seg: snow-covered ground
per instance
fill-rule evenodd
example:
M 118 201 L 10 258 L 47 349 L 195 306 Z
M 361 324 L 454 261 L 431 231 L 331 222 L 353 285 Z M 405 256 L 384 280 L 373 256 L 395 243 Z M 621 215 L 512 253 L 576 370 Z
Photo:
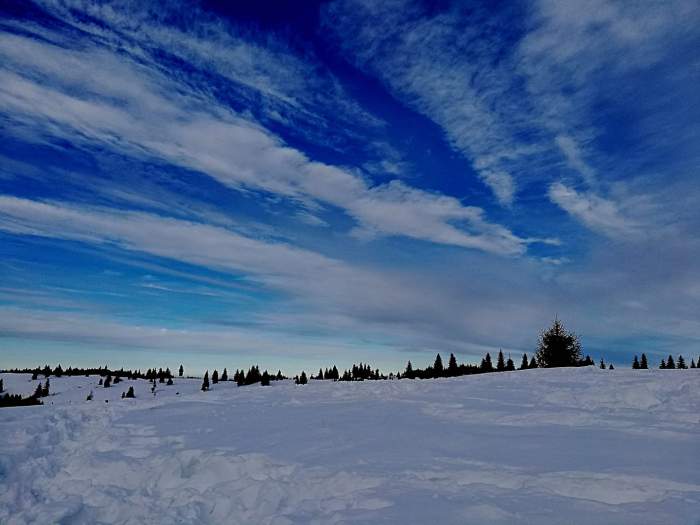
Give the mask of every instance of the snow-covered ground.
M 700 524 L 700 370 L 603 371 L 592 367 L 585 369 L 534 370 L 437 380 L 340 383 L 312 381 L 304 387 L 284 381 L 265 388 L 256 385 L 239 388 L 233 383 L 213 385 L 211 392 L 201 393 L 199 380 L 176 379 L 174 386 L 159 385 L 155 398 L 145 380 L 123 382 L 108 389 L 97 387 L 98 377 L 51 378 L 52 394 L 42 407 L 0 409 L 0 524 L 184 523 L 291 523 L 628 524 Z M 25 375 L 2 374 L 7 391 L 32 393 L 37 383 Z M 118 399 L 133 384 L 138 399 Z M 91 389 L 95 400 L 84 401 Z

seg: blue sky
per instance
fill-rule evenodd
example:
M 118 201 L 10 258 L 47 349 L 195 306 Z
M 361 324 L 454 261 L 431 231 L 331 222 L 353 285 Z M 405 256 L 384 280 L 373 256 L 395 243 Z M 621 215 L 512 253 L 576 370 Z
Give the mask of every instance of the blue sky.
M 75 2 L 4 2 L 0 12 L 0 340 L 3 367 L 53 363 L 145 367 L 184 363 L 189 368 L 281 367 L 287 372 L 368 361 L 387 369 L 400 369 L 407 359 L 426 364 L 437 351 L 473 361 L 487 351 L 533 352 L 539 331 L 556 315 L 581 336 L 586 353 L 624 363 L 634 354 L 700 354 L 700 185 L 697 181 L 700 162 L 700 8 L 692 1 L 649 2 L 565 1 L 434 3 L 398 1 L 263 2 L 233 7 L 227 2 Z

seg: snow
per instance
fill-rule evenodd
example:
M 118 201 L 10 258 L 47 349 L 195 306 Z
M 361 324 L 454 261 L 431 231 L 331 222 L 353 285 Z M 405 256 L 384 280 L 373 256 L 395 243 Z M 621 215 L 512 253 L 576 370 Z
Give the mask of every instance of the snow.
M 626 524 L 700 524 L 700 410 L 700 370 L 603 371 L 592 367 L 584 369 L 533 370 L 425 381 L 319 382 L 297 387 L 289 381 L 238 388 L 233 382 L 214 384 L 210 392 L 199 392 L 201 380 L 176 378 L 174 386 L 159 385 L 154 397 L 146 380 L 124 381 L 107 389 L 97 386 L 98 377 L 51 378 L 52 394 L 41 407 L 0 409 L 0 524 L 184 523 L 288 524 L 295 523 Z M 28 375 L 2 374 L 8 392 L 30 394 L 37 385 Z M 133 384 L 137 399 L 119 398 Z M 95 400 L 84 401 L 91 389 Z

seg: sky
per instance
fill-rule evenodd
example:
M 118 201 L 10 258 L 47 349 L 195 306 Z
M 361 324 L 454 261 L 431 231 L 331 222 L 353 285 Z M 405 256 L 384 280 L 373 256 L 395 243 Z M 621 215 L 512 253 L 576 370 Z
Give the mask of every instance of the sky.
M 700 355 L 700 89 L 700 5 L 692 0 L 634 2 L 539 0 L 520 2 L 432 2 L 345 0 L 322 2 L 98 2 L 82 0 L 27 2 L 10 0 L 0 5 L 0 368 L 51 363 L 137 367 L 185 365 L 188 370 L 258 365 L 291 373 L 363 361 L 386 370 L 400 370 L 409 358 L 419 367 L 431 362 L 436 352 L 470 362 L 501 349 L 517 358 L 535 350 L 539 332 L 557 316 L 580 336 L 585 354 L 627 364 L 635 353 Z

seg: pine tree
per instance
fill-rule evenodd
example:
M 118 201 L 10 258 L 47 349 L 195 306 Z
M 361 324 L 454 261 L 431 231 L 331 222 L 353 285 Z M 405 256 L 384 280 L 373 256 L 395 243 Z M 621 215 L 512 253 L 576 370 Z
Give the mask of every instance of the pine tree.
M 633 369 L 638 370 L 640 367 L 640 365 L 636 354 L 634 357 L 634 358 L 632 366 Z
M 46 397 L 49 396 L 50 392 L 50 384 L 49 379 L 47 376 L 46 379 L 44 387 L 42 391 L 42 397 Z
M 122 392 L 121 397 L 123 400 L 125 397 L 125 392 Z
M 510 356 L 506 362 L 506 371 L 514 371 L 515 369 L 514 363 Z
M 604 361 L 602 357 L 599 365 L 600 369 L 606 369 L 606 366 Z
M 482 372 L 489 372 L 493 371 L 493 367 L 491 359 L 490 353 L 487 352 L 481 363 L 480 368 Z
M 93 399 L 93 391 L 90 391 L 90 392 L 86 398 L 86 401 L 92 401 Z
M 578 337 L 574 333 L 566 331 L 562 323 L 556 318 L 549 329 L 541 333 L 538 341 L 537 360 L 540 367 L 555 367 L 576 366 L 579 362 L 581 358 L 581 346 Z
M 265 370 L 262 375 L 261 380 L 260 382 L 262 386 L 269 386 L 270 384 L 270 377 L 267 371 L 268 370 Z
M 299 376 L 295 379 L 295 383 L 299 385 L 303 385 L 307 384 L 308 380 L 308 379 L 304 371 L 303 370 L 300 376 Z
M 33 397 L 38 398 L 43 397 L 43 388 L 41 383 L 42 382 L 38 383 L 34 393 L 33 396 Z
M 212 377 L 211 379 L 213 384 L 218 384 L 219 378 L 218 371 L 215 369 L 212 375 Z
M 433 367 L 435 372 L 435 377 L 439 377 L 443 376 L 444 369 L 443 367 L 443 363 L 440 354 L 438 353 L 435 359 Z
M 209 378 L 208 371 L 206 371 L 205 374 L 201 388 L 202 391 L 208 391 L 210 386 L 209 382 Z
M 181 364 L 179 368 L 179 377 L 182 377 L 184 373 L 184 368 L 182 364 Z
M 611 362 L 608 367 L 609 370 L 614 370 L 614 366 Z
M 448 375 L 452 377 L 457 376 L 458 374 L 458 366 L 456 358 L 452 352 L 450 356 L 448 363 Z
M 499 371 L 505 371 L 505 365 L 504 356 L 502 350 L 499 350 L 499 352 L 497 360 L 496 370 Z
M 679 355 L 676 368 L 681 369 L 687 369 L 687 364 L 686 366 L 685 360 L 682 355 Z
M 0 393 L 4 391 L 4 380 L 0 378 Z
M 276 380 L 282 380 L 284 377 L 281 372 L 281 370 L 278 370 L 278 372 L 276 376 Z M 334 366 L 335 373 L 336 371 L 336 377 L 337 375 L 337 370 Z
M 167 383 L 168 386 L 172 386 L 174 384 L 173 379 L 172 377 L 169 377 Z
M 666 364 L 666 368 L 669 369 L 674 369 L 676 368 L 675 363 L 672 356 L 670 355 L 669 354 Z
M 228 381 L 228 375 L 227 370 L 225 367 L 224 370 L 221 376 L 221 381 L 224 382 Z
M 664 359 L 662 357 L 662 359 L 659 366 L 660 369 L 666 369 L 666 363 Z
M 104 388 L 108 388 L 111 387 L 112 381 L 111 375 L 107 375 L 104 381 L 104 385 L 103 383 Z
M 135 398 L 134 390 L 133 386 L 130 386 L 127 392 L 125 397 L 128 398 Z
M 413 378 L 414 371 L 410 360 L 409 360 L 406 367 L 404 374 L 404 377 L 411 378 Z
M 323 370 L 320 367 L 318 377 L 317 375 L 316 379 L 321 380 L 325 379 L 324 378 Z
M 538 365 L 536 361 L 536 358 L 533 356 L 530 361 L 528 368 L 533 369 L 538 368 Z
M 237 371 L 237 376 L 238 376 L 236 380 L 237 386 L 244 386 L 245 384 L 245 375 L 243 370 L 239 370 L 241 371 Z
M 520 364 L 519 370 L 524 370 L 528 368 L 528 358 L 526 353 L 524 353 L 522 358 L 521 365 Z

